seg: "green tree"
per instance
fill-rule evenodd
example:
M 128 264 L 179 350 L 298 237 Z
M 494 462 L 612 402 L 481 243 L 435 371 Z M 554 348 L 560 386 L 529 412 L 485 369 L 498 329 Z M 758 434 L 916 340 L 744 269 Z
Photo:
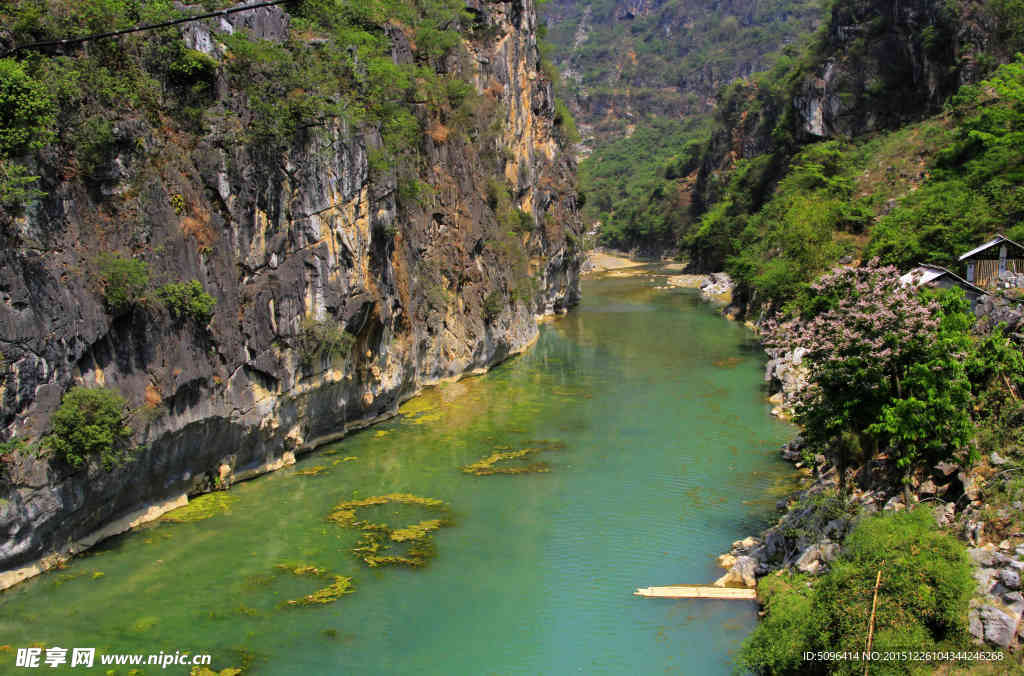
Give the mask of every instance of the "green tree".
M 969 334 L 970 323 L 962 296 L 950 295 L 945 303 L 924 296 L 912 285 L 902 286 L 896 268 L 871 266 L 835 269 L 810 287 L 812 295 L 807 302 L 807 318 L 769 327 L 766 344 L 776 349 L 805 349 L 810 381 L 796 405 L 797 421 L 804 425 L 808 440 L 833 457 L 840 473 L 840 487 L 844 489 L 845 471 L 860 440 L 852 441 L 848 435 L 866 436 L 877 450 L 879 444 L 891 445 L 906 483 L 917 466 L 955 456 L 969 439 L 971 389 L 965 366 L 974 343 Z
M 143 261 L 124 257 L 114 254 L 103 254 L 98 259 L 99 274 L 103 287 L 103 296 L 108 311 L 115 316 L 119 316 L 131 310 L 143 297 L 149 285 L 149 274 L 148 265 Z
M 186 317 L 190 317 L 201 324 L 207 324 L 212 316 L 216 303 L 216 299 L 206 292 L 198 279 L 187 282 L 165 284 L 157 290 L 157 296 L 165 305 L 174 317 L 180 319 Z
M 129 455 L 126 444 L 131 435 L 131 429 L 124 424 L 125 401 L 117 392 L 106 388 L 89 388 L 76 386 L 65 394 L 60 406 L 51 419 L 52 433 L 43 439 L 43 445 L 74 467 L 79 467 L 95 457 L 106 470 L 124 463 Z

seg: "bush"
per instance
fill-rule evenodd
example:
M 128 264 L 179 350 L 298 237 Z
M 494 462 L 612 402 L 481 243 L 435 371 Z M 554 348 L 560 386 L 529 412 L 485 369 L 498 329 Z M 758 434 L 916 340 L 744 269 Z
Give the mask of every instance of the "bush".
M 124 425 L 125 400 L 116 392 L 105 388 L 89 388 L 76 386 L 64 395 L 60 406 L 51 419 L 52 433 L 44 438 L 43 445 L 74 467 L 80 467 L 91 459 L 98 459 L 106 470 L 121 464 L 129 458 L 125 443 L 131 435 L 131 430 Z
M 325 362 L 336 363 L 346 358 L 350 353 L 355 341 L 355 336 L 343 329 L 335 320 L 329 319 L 318 320 L 308 316 L 301 323 L 298 341 L 298 348 L 303 361 L 306 365 L 321 365 Z
M 801 577 L 765 578 L 759 586 L 768 608 L 768 616 L 745 642 L 738 659 L 740 665 L 758 674 L 805 673 L 802 651 L 863 649 L 866 643 L 877 572 L 881 570 L 872 649 L 880 651 L 924 651 L 963 646 L 967 640 L 967 611 L 974 584 L 964 546 L 952 537 L 936 530 L 929 510 L 921 509 L 912 512 L 874 516 L 862 520 L 845 542 L 842 555 L 810 591 Z M 835 663 L 832 670 L 838 673 L 861 673 L 863 663 Z
M 149 283 L 149 274 L 148 265 L 143 261 L 123 257 L 113 254 L 102 254 L 99 259 L 99 273 L 103 287 L 103 296 L 108 311 L 116 317 L 128 312 L 142 299 Z
M 198 279 L 188 282 L 165 284 L 157 290 L 157 296 L 165 305 L 173 316 L 178 319 L 190 317 L 204 326 L 211 319 L 217 299 L 206 293 Z
M 0 59 L 0 156 L 11 156 L 29 149 L 40 148 L 48 142 L 54 133 L 51 128 L 55 121 L 53 100 L 42 83 L 36 81 L 25 72 L 21 64 L 11 59 Z

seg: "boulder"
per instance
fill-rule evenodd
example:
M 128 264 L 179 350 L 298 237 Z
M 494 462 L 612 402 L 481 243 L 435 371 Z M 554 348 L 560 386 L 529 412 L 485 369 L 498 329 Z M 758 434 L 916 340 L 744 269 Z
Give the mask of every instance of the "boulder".
M 972 573 L 977 585 L 977 592 L 982 595 L 988 594 L 993 587 L 997 576 L 997 571 L 990 568 L 976 568 Z
M 977 565 L 982 567 L 991 566 L 994 564 L 996 552 L 995 547 L 990 544 L 979 547 L 968 549 L 969 558 Z
M 821 571 L 826 563 L 834 560 L 838 553 L 838 546 L 834 543 L 826 542 L 819 544 L 814 544 L 804 550 L 794 564 L 799 571 L 805 573 L 814 574 Z
M 999 580 L 1007 589 L 1014 590 L 1019 590 L 1021 587 L 1021 582 L 1020 573 L 1016 570 L 1012 568 L 1004 568 L 999 573 Z
M 934 508 L 933 514 L 939 527 L 944 527 L 952 524 L 955 518 L 955 503 L 950 502 L 945 504 L 945 505 Z
M 723 587 L 735 587 L 739 586 L 751 588 L 756 587 L 756 573 L 758 566 L 756 560 L 748 556 L 741 556 L 736 558 L 736 562 L 730 570 L 724 575 L 714 582 L 714 586 Z
M 740 540 L 733 542 L 732 547 L 732 551 L 747 552 L 762 544 L 760 540 L 751 536 Z
M 731 569 L 735 565 L 736 561 L 736 557 L 730 554 L 724 554 L 718 557 L 717 562 L 720 567 L 726 570 Z
M 1019 617 L 1015 617 L 1009 613 L 992 605 L 983 605 L 977 611 L 978 617 L 983 628 L 983 636 L 984 640 L 1004 648 L 1008 648 L 1016 636 Z M 971 622 L 972 633 L 974 633 L 974 623 Z
M 980 492 L 980 487 L 974 475 L 962 471 L 958 473 L 957 477 L 963 485 L 963 490 L 966 497 L 972 502 L 978 499 Z

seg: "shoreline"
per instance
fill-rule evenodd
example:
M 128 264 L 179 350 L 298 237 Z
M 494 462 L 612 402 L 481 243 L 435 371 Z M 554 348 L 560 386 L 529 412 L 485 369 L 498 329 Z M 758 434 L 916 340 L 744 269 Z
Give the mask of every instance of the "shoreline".
M 204 491 L 190 495 L 186 493 L 145 504 L 116 518 L 85 536 L 19 567 L 0 572 L 0 593 L 49 571 L 63 567 L 72 559 L 111 537 L 127 533 L 143 525 L 157 520 L 170 511 L 186 505 L 191 499 L 215 491 Z M 231 474 L 230 485 L 255 479 L 295 464 L 299 458 L 309 455 L 327 445 L 341 440 L 351 433 L 394 418 L 402 405 L 420 395 L 426 390 L 442 385 L 484 375 L 494 368 L 532 349 L 538 341 L 540 334 L 539 329 L 530 340 L 510 351 L 501 359 L 489 365 L 420 383 L 406 396 L 399 397 L 393 409 L 379 415 L 346 423 L 338 432 L 321 436 L 308 441 L 294 451 L 286 451 L 277 460 Z M 552 315 L 534 315 L 537 325 L 549 322 Z

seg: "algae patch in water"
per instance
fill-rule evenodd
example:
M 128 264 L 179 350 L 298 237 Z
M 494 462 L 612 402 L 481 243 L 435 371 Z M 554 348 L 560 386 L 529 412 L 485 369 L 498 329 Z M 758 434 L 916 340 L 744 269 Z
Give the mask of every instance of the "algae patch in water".
M 238 501 L 238 497 L 226 492 L 220 491 L 199 496 L 191 500 L 185 505 L 169 512 L 162 517 L 163 520 L 176 523 L 189 523 L 204 520 L 220 514 L 229 513 L 231 505 Z
M 299 599 L 285 601 L 282 605 L 290 607 L 296 607 L 328 604 L 343 596 L 354 592 L 352 578 L 338 575 L 332 575 L 325 569 L 310 565 L 296 564 L 277 564 L 274 569 L 287 572 L 297 576 L 304 576 L 319 577 L 328 576 L 333 577 L 333 583 Z
M 318 465 L 308 469 L 300 471 L 296 471 L 292 476 L 317 476 L 321 474 L 327 470 L 326 466 Z
M 532 440 L 527 442 L 530 446 L 517 450 L 512 450 L 507 447 L 499 447 L 496 452 L 476 462 L 461 468 L 464 473 L 476 476 L 485 476 L 501 474 L 508 475 L 550 472 L 550 466 L 544 462 L 535 462 L 523 465 L 507 464 L 517 460 L 521 460 L 540 452 L 547 451 L 562 450 L 567 446 L 564 442 L 553 440 Z
M 414 495 L 394 493 L 340 502 L 327 518 L 344 527 L 362 530 L 362 536 L 351 551 L 368 566 L 399 565 L 422 567 L 435 553 L 431 533 L 450 524 L 447 507 L 443 501 Z M 440 514 L 440 518 L 421 521 L 401 528 L 393 528 L 385 523 L 374 523 L 368 520 L 358 518 L 357 512 L 362 509 L 385 505 L 390 503 L 415 505 Z M 394 553 L 393 546 L 398 543 L 408 544 L 408 549 L 402 554 Z

